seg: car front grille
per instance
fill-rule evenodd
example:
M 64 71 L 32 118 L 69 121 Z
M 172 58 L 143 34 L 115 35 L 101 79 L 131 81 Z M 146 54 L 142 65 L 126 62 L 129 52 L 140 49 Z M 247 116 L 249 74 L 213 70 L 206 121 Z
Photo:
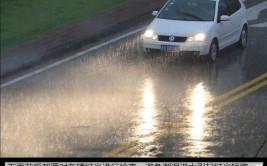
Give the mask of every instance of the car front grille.
M 174 36 L 173 35 L 174 39 L 173 41 L 170 41 L 170 36 L 167 36 L 159 35 L 158 38 L 159 41 L 163 41 L 174 42 L 185 42 L 187 39 L 187 37 L 184 37 Z

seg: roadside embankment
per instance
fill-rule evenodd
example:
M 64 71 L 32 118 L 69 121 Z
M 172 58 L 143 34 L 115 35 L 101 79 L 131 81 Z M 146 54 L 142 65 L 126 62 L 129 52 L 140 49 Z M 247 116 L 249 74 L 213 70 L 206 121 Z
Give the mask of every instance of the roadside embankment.
M 130 27 L 149 18 L 151 11 L 155 9 L 159 9 L 167 0 L 135 0 L 126 5 L 124 5 L 105 13 L 91 17 L 75 23 L 67 27 L 62 28 L 55 31 L 43 37 L 43 38 L 26 43 L 14 48 L 1 53 L 1 77 L 7 76 L 42 62 L 50 58 L 61 55 L 65 52 L 78 48 L 91 42 L 97 41 L 98 39 L 103 37 Z

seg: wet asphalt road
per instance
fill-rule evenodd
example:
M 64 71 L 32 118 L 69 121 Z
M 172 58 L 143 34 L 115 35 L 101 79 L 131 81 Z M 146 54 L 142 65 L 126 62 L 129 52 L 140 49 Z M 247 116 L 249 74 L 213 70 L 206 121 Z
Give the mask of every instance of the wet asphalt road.
M 244 50 L 238 50 L 234 46 L 223 50 L 215 64 L 206 63 L 206 59 L 159 55 L 147 59 L 142 51 L 140 33 L 132 36 L 81 57 L 58 66 L 34 76 L 1 89 L 1 156 L 7 157 L 100 157 L 104 155 L 129 157 L 267 157 L 267 144 L 265 144 L 267 131 L 267 85 L 221 108 L 217 108 L 216 105 L 208 106 L 204 104 L 214 100 L 219 96 L 267 72 L 267 27 L 263 28 L 249 28 L 249 46 Z M 118 153 L 111 151 L 119 147 L 124 149 Z M 135 141 L 132 147 L 126 146 L 130 141 Z M 173 118 L 177 120 L 173 124 Z

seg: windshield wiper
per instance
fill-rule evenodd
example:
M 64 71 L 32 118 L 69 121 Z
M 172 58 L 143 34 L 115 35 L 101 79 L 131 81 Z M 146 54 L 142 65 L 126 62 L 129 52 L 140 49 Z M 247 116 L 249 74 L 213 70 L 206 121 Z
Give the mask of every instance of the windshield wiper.
M 173 20 L 178 20 L 187 21 L 189 20 L 185 17 L 183 15 L 182 18 L 170 17 L 163 17 L 159 16 L 158 18 L 162 19 Z
M 191 13 L 185 12 L 181 13 L 192 18 L 194 18 L 200 21 L 205 21 L 205 20 L 196 15 L 195 15 Z

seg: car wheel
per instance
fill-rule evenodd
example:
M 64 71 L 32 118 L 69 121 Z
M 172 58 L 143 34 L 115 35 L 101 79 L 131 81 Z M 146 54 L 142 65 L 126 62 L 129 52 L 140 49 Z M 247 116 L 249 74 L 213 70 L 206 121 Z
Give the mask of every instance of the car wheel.
M 218 52 L 218 48 L 217 43 L 213 40 L 210 46 L 208 57 L 208 60 L 211 62 L 215 62 L 217 57 Z
M 247 43 L 247 29 L 248 28 L 244 27 L 241 32 L 239 42 L 238 40 L 237 46 L 242 49 L 244 49 L 246 47 Z

